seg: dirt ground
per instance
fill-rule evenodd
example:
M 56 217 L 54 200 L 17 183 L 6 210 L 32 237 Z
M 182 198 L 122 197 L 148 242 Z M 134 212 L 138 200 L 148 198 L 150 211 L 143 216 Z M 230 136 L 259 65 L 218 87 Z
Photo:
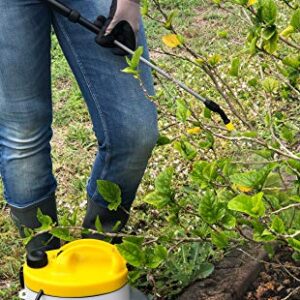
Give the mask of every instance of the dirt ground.
M 245 296 L 244 300 L 288 300 L 286 299 L 293 300 L 300 299 L 300 262 L 296 263 L 292 260 L 291 256 L 292 254 L 290 249 L 283 247 L 281 249 L 280 247 L 271 264 L 265 264 L 263 271 L 259 275 L 255 282 L 251 286 L 249 291 Z
M 296 300 L 300 299 L 300 263 L 296 263 L 292 258 L 292 251 L 286 247 L 278 247 L 276 254 L 270 261 L 266 252 L 261 246 L 253 244 L 245 248 L 236 249 L 229 253 L 216 267 L 214 274 L 210 277 L 202 281 L 197 281 L 185 290 L 179 298 L 179 300 Z

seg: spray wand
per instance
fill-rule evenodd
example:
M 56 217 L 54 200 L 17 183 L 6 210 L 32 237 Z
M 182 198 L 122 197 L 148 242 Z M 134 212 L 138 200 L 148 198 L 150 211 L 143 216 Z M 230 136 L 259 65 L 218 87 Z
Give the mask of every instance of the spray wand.
M 219 114 L 223 121 L 229 131 L 233 131 L 234 127 L 230 120 L 224 111 L 217 103 L 212 100 L 205 98 L 192 89 L 182 82 L 175 78 L 171 75 L 159 67 L 149 61 L 141 56 L 140 61 L 145 64 L 170 81 L 177 85 L 200 101 L 211 111 Z M 74 23 L 77 23 L 84 27 L 90 31 L 98 35 L 100 33 L 101 29 L 93 23 L 81 16 L 79 12 L 65 5 L 57 0 L 43 0 L 50 5 L 50 7 L 60 14 L 64 16 Z M 135 52 L 123 44 L 116 40 L 115 39 L 114 44 L 129 54 L 133 55 Z

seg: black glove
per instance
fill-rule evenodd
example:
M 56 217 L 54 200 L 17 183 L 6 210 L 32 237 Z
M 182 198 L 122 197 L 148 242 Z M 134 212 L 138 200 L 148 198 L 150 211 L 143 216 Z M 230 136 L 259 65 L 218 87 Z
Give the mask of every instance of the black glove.
M 137 46 L 137 34 L 139 29 L 140 13 L 140 0 L 113 0 L 111 5 L 109 17 L 107 19 L 103 16 L 98 17 L 95 23 L 101 30 L 100 34 L 96 38 L 96 42 L 100 45 L 104 47 L 108 47 L 113 48 L 113 52 L 117 55 L 127 55 L 128 53 L 119 48 L 118 49 L 114 44 L 115 39 L 120 42 L 126 46 L 134 51 Z

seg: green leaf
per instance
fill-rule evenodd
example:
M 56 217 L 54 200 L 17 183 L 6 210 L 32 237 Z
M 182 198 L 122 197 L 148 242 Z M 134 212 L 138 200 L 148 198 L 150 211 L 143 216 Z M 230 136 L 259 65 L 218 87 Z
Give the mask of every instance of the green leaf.
M 200 213 L 202 219 L 209 224 L 214 224 L 221 220 L 225 215 L 226 211 L 223 204 L 219 202 L 217 198 L 214 194 L 213 192 L 207 191 L 201 199 L 200 201 L 199 208 L 199 215 Z
M 35 237 L 33 236 L 28 236 L 24 238 L 23 238 L 22 242 L 24 246 L 28 245 L 30 241 Z
M 274 0 L 260 0 L 259 2 L 260 6 L 259 11 L 260 9 L 259 14 L 263 22 L 268 25 L 272 25 L 276 22 L 277 14 L 277 6 Z
M 295 32 L 295 28 L 291 25 L 288 26 L 279 34 L 283 37 L 288 37 L 293 33 Z
M 167 195 L 158 193 L 159 192 L 154 191 L 154 192 L 149 193 L 144 199 L 145 202 L 156 207 L 156 208 L 161 209 L 165 207 L 171 202 L 171 198 Z
M 277 30 L 276 33 L 268 40 L 264 41 L 263 47 L 265 51 L 271 54 L 273 54 L 278 48 L 278 44 L 279 36 Z
M 182 99 L 178 99 L 176 102 L 176 116 L 180 121 L 185 122 L 187 119 L 191 114 L 191 113 L 187 106 L 186 102 Z
M 125 58 L 128 65 L 129 66 L 125 68 L 121 71 L 125 73 L 134 75 L 135 78 L 138 78 L 139 76 L 140 71 L 138 70 L 137 69 L 139 65 L 141 56 L 142 56 L 143 52 L 143 47 L 142 46 L 138 47 L 132 56 L 131 60 L 127 57 Z
M 274 237 L 269 231 L 267 236 L 266 233 L 264 225 L 257 219 L 253 219 L 252 221 L 251 219 L 251 224 L 253 228 L 253 239 L 258 242 L 267 242 L 271 240 L 274 240 Z M 263 235 L 264 233 L 264 237 Z
M 260 239 L 260 241 L 262 241 L 266 242 L 275 240 L 276 238 L 269 230 L 265 229 L 261 234 Z
M 129 283 L 133 285 L 134 284 L 135 284 L 138 279 L 143 275 L 143 271 L 141 270 L 133 270 L 135 271 L 130 271 L 128 275 L 128 277 Z
M 288 165 L 289 165 L 293 168 L 300 172 L 300 161 L 292 159 L 289 159 L 288 161 Z
M 97 180 L 97 187 L 98 191 L 105 201 L 109 204 L 108 207 L 111 210 L 117 210 L 118 208 L 121 204 L 121 191 L 118 185 L 112 182 L 104 180 Z
M 263 186 L 263 190 L 265 194 L 269 194 L 273 192 L 277 192 L 282 186 L 282 181 L 280 175 L 277 173 L 271 173 L 267 178 Z
M 277 92 L 278 89 L 280 85 L 278 80 L 275 79 L 271 77 L 267 77 L 266 79 L 262 81 L 262 85 L 265 91 L 270 93 Z
M 217 175 L 218 166 L 216 161 L 214 161 L 210 163 L 203 169 L 203 173 L 202 173 L 204 177 L 207 181 L 212 181 L 216 179 L 218 174 Z
M 145 202 L 154 206 L 157 208 L 161 209 L 168 205 L 172 200 L 172 196 L 173 192 L 171 186 L 172 177 L 174 172 L 174 170 L 171 166 L 164 171 L 159 174 L 155 181 L 155 191 L 147 195 L 144 199 Z
M 300 31 L 300 8 L 298 8 L 294 13 L 292 16 L 290 23 L 293 27 L 295 29 L 298 31 Z
M 155 181 L 155 190 L 160 194 L 166 195 L 169 197 L 171 196 L 172 192 L 171 185 L 172 177 L 174 172 L 174 168 L 170 167 L 164 171 L 159 174 Z
M 248 137 L 255 138 L 259 135 L 258 134 L 256 131 L 246 131 L 248 132 L 244 132 L 243 131 L 242 136 Z
M 295 196 L 297 195 L 290 197 L 291 200 L 296 202 L 300 202 L 300 196 Z
M 276 166 L 271 164 L 259 170 L 253 170 L 243 173 L 238 173 L 234 174 L 229 177 L 231 182 L 237 185 L 247 187 L 253 188 L 260 189 L 262 188 L 268 176 L 272 170 Z
M 228 32 L 226 31 L 218 31 L 217 33 L 218 37 L 226 39 L 228 36 Z
M 135 76 L 137 76 L 139 73 L 140 72 L 136 70 L 131 67 L 127 67 L 121 71 L 128 74 L 131 74 Z
M 121 222 L 119 219 L 114 225 L 112 229 L 112 232 L 118 232 L 122 223 Z
M 142 16 L 147 16 L 149 11 L 149 4 L 148 0 L 142 0 L 141 5 L 141 12 Z
M 97 232 L 102 233 L 103 233 L 103 229 L 99 216 L 97 216 L 95 223 L 95 227 L 97 231 Z
M 131 63 L 130 66 L 134 69 L 136 69 L 138 66 L 140 62 L 140 59 L 142 55 L 144 50 L 142 46 L 141 46 L 137 48 L 134 53 L 131 59 Z
M 210 233 L 210 229 L 208 225 L 205 223 L 200 223 L 198 227 L 197 228 L 193 230 L 193 233 L 200 237 L 206 238 Z
M 214 145 L 215 141 L 214 137 L 211 133 L 206 131 L 204 135 L 204 140 L 202 140 L 199 142 L 199 146 L 204 149 L 212 149 Z
M 50 216 L 46 215 L 43 214 L 40 208 L 38 208 L 37 211 L 37 218 L 39 222 L 42 225 L 36 230 L 41 231 L 46 231 L 51 229 L 53 224 L 53 222 Z
M 91 231 L 90 230 L 86 228 L 82 228 L 81 233 L 82 236 L 87 236 L 91 234 Z
M 205 118 L 210 119 L 211 119 L 212 115 L 212 114 L 211 110 L 206 107 L 204 109 L 204 113 L 203 113 Z
M 152 269 L 158 268 L 163 262 L 167 259 L 168 253 L 166 248 L 160 245 L 157 246 L 153 248 L 155 249 L 148 248 L 146 252 L 146 266 Z
M 273 154 L 274 153 L 270 150 L 266 149 L 262 149 L 260 150 L 256 150 L 255 153 L 261 157 L 265 158 L 266 159 L 271 159 Z
M 34 234 L 34 230 L 30 228 L 26 227 L 24 227 L 24 234 L 26 238 L 28 237 L 32 237 Z
M 129 264 L 135 267 L 141 267 L 145 262 L 145 256 L 143 251 L 141 247 L 135 244 L 128 241 L 123 241 L 123 243 L 118 245 L 116 245 L 120 253 Z
M 197 153 L 197 152 L 194 146 L 189 143 L 189 142 L 181 140 L 182 141 L 176 142 L 174 144 L 174 148 L 179 151 L 182 156 L 186 159 L 188 160 L 192 160 L 196 157 Z
M 208 277 L 213 273 L 214 269 L 214 265 L 208 262 L 203 262 L 205 263 L 201 263 L 199 267 L 199 272 L 196 274 L 198 274 L 197 278 L 200 279 L 204 279 Z
M 222 60 L 222 56 L 219 54 L 214 54 L 208 58 L 208 61 L 210 65 L 215 66 L 221 62 Z
M 294 130 L 286 126 L 282 126 L 282 127 L 280 131 L 280 136 L 286 141 L 290 143 L 292 143 L 294 141 L 296 133 L 298 133 L 294 131 Z
M 140 247 L 141 247 L 144 241 L 144 237 L 130 236 L 129 237 L 123 238 L 123 242 L 127 242 L 135 244 Z
M 220 233 L 214 232 L 211 233 L 212 243 L 218 247 L 218 248 L 223 249 L 227 247 L 229 242 L 227 235 L 223 232 L 218 232 Z
M 258 37 L 255 37 L 251 39 L 248 43 L 248 50 L 251 55 L 255 55 L 257 51 L 257 45 Z
M 300 56 L 296 55 L 289 55 L 287 56 L 282 60 L 283 64 L 284 64 L 295 69 L 298 69 L 300 66 Z
M 75 210 L 71 217 L 68 219 L 71 226 L 76 226 L 77 220 L 77 216 L 78 212 L 79 211 Z
M 205 161 L 198 161 L 193 165 L 193 169 L 190 176 L 193 181 L 199 184 L 201 188 L 205 188 L 206 186 L 217 178 L 218 172 L 217 174 L 218 167 L 217 162 L 212 162 L 212 163 Z
M 284 223 L 280 217 L 276 216 L 272 221 L 271 229 L 277 233 L 281 234 L 285 233 L 285 227 Z
M 160 135 L 157 142 L 157 146 L 161 146 L 169 144 L 172 142 L 167 136 L 164 136 Z
M 292 238 L 289 238 L 288 240 L 288 244 L 295 250 L 299 252 L 300 252 L 300 241 L 296 239 Z
M 237 168 L 235 164 L 232 164 L 231 160 L 229 159 L 225 159 L 223 160 L 219 160 L 218 165 L 219 163 L 219 166 L 222 170 L 223 175 L 226 177 L 228 177 L 236 173 L 236 168 Z
M 258 84 L 258 80 L 255 76 L 254 78 L 252 78 L 247 82 L 249 86 L 254 87 L 256 87 Z
M 232 61 L 230 71 L 229 69 L 229 73 L 231 76 L 238 77 L 239 75 L 239 71 L 241 63 L 240 59 L 238 58 L 234 58 Z
M 58 238 L 62 240 L 70 242 L 75 240 L 75 238 L 71 236 L 69 229 L 65 228 L 61 228 L 57 227 L 58 228 L 53 228 L 50 232 L 53 236 Z
M 221 223 L 225 228 L 230 229 L 234 228 L 235 227 L 237 222 L 236 218 L 232 215 L 228 213 L 227 213 L 221 221 Z
M 253 196 L 249 196 L 245 194 L 241 194 L 232 199 L 228 204 L 228 208 L 232 210 L 245 213 L 252 217 L 256 218 L 264 216 L 265 212 L 265 206 L 262 200 L 264 194 L 261 192 Z
M 273 36 L 277 34 L 277 31 L 276 26 L 271 26 L 267 27 L 263 28 L 263 29 L 261 33 L 262 38 L 267 41 L 269 41 Z
M 173 20 L 174 18 L 177 14 L 177 12 L 176 11 L 172 11 L 168 16 L 166 21 L 164 25 L 165 28 L 170 30 L 172 27 Z

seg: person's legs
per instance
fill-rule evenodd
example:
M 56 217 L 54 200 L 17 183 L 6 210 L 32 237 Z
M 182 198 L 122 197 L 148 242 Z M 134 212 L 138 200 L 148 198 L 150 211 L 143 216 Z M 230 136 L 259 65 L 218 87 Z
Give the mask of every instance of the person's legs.
M 99 179 L 111 181 L 119 185 L 122 192 L 122 204 L 128 211 L 135 197 L 136 191 L 143 175 L 151 152 L 156 143 L 158 137 L 156 110 L 154 104 L 147 99 L 138 81 L 130 75 L 120 72 L 127 66 L 124 57 L 119 57 L 112 54 L 111 49 L 102 48 L 94 42 L 96 36 L 77 24 L 73 24 L 63 17 L 54 13 L 54 27 L 63 50 L 74 72 L 88 106 L 93 123 L 94 130 L 99 143 L 99 149 L 87 187 L 87 194 L 92 204 L 88 211 L 88 215 L 85 221 L 85 227 L 92 227 L 98 213 L 89 216 L 89 211 L 95 211 L 96 206 L 100 207 L 105 219 L 110 217 L 114 221 L 114 216 L 123 213 L 118 211 L 115 215 L 104 209 L 107 205 L 97 190 L 97 180 Z M 103 0 L 80 0 L 76 1 L 64 0 L 63 3 L 78 10 L 83 16 L 93 21 L 101 14 L 107 16 L 111 1 Z M 154 94 L 151 73 L 148 67 L 142 66 L 141 77 L 150 94 Z M 140 45 L 144 45 L 147 54 L 147 50 L 144 32 L 142 28 L 139 38 Z M 122 226 L 126 223 L 128 215 L 124 214 Z M 105 228 L 111 230 L 112 223 Z
M 50 39 L 51 13 L 48 8 L 37 0 L 0 0 L 0 7 L 0 150 L 0 171 L 4 186 L 5 197 L 11 208 L 12 217 L 19 228 L 22 236 L 24 236 L 24 226 L 34 228 L 41 226 L 36 217 L 38 206 L 44 213 L 49 215 L 56 221 L 56 209 L 54 195 L 56 187 L 56 182 L 52 173 L 52 167 L 50 155 L 50 148 L 52 113 L 50 82 Z M 53 246 L 57 246 L 57 241 L 52 241 Z M 33 247 L 39 247 L 36 242 Z

